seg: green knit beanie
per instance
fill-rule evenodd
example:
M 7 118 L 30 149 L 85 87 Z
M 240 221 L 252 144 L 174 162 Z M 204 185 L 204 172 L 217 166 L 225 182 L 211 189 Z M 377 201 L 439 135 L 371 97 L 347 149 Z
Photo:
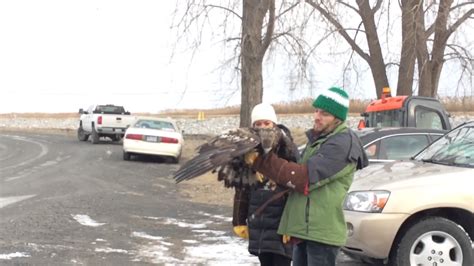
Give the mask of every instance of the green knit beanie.
M 331 87 L 320 94 L 313 102 L 313 107 L 321 109 L 333 115 L 343 121 L 345 121 L 347 116 L 349 105 L 349 97 L 347 93 L 342 89 L 338 87 Z

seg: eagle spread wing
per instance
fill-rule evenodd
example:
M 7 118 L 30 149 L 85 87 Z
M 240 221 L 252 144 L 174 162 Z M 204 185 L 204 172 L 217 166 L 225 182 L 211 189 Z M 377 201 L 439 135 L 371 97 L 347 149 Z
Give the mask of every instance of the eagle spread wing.
M 252 186 L 256 181 L 255 173 L 244 161 L 244 155 L 249 152 L 255 149 L 261 154 L 271 151 L 277 151 L 279 145 L 288 141 L 282 139 L 286 136 L 279 127 L 268 129 L 238 128 L 217 136 L 197 148 L 197 155 L 188 161 L 175 173 L 174 178 L 178 184 L 182 181 L 191 179 L 204 174 L 209 171 L 218 172 L 218 181 L 224 181 L 225 187 L 231 187 Z

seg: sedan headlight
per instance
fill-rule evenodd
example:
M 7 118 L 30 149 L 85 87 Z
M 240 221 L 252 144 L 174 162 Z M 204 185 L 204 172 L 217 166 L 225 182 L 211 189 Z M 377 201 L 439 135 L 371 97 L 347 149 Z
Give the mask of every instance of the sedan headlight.
M 353 191 L 348 194 L 344 202 L 343 206 L 345 210 L 363 212 L 380 213 L 383 209 L 387 202 L 391 192 L 385 191 Z

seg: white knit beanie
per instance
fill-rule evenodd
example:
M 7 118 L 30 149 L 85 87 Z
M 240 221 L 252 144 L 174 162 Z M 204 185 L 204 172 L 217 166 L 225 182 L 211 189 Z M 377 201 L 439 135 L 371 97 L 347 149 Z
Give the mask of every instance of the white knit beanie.
M 253 108 L 251 115 L 251 124 L 253 125 L 255 121 L 262 120 L 269 120 L 277 124 L 277 117 L 274 109 L 270 104 L 260 103 Z

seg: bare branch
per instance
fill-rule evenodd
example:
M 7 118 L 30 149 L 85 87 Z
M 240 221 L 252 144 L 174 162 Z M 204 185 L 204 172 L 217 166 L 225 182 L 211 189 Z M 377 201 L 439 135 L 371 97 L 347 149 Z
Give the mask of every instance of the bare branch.
M 474 3 L 472 2 L 463 2 L 465 3 L 461 3 L 454 6 L 450 8 L 450 12 L 453 11 L 458 8 L 462 7 L 466 5 L 474 5 Z
M 374 7 L 373 9 L 372 7 L 372 13 L 374 14 L 379 10 L 381 6 L 383 1 L 382 0 L 378 0 L 375 6 Z
M 286 13 L 290 11 L 294 8 L 300 4 L 299 0 L 298 2 L 295 3 L 288 8 L 284 10 L 275 17 L 275 20 L 279 20 L 280 18 L 281 17 Z
M 207 7 L 213 8 L 222 9 L 228 12 L 233 14 L 239 18 L 241 21 L 242 19 L 242 17 L 234 11 L 226 7 L 215 5 L 204 5 L 204 8 L 209 8 Z
M 338 0 L 337 2 L 349 8 L 350 9 L 351 9 L 358 14 L 359 14 L 359 10 L 355 7 L 349 4 L 345 1 Z
M 262 59 L 271 42 L 274 29 L 275 21 L 275 2 L 276 1 L 272 0 L 270 1 L 270 5 L 268 8 L 269 13 L 269 17 L 268 21 L 267 28 L 263 41 L 260 53 Z
M 401 65 L 397 62 L 389 62 L 384 65 L 387 67 L 394 66 L 398 66 L 397 67 Z
M 347 41 L 354 51 L 356 51 L 362 58 L 368 62 L 370 61 L 370 56 L 361 49 L 354 40 L 350 37 L 341 24 L 324 9 L 318 4 L 311 0 L 304 0 L 311 6 L 319 11 L 333 26 L 335 26 L 340 35 Z
M 459 26 L 464 22 L 472 15 L 474 14 L 474 9 L 471 9 L 462 16 L 449 28 L 447 32 L 447 37 L 445 38 L 449 38 L 450 35 L 455 31 L 456 31 Z

